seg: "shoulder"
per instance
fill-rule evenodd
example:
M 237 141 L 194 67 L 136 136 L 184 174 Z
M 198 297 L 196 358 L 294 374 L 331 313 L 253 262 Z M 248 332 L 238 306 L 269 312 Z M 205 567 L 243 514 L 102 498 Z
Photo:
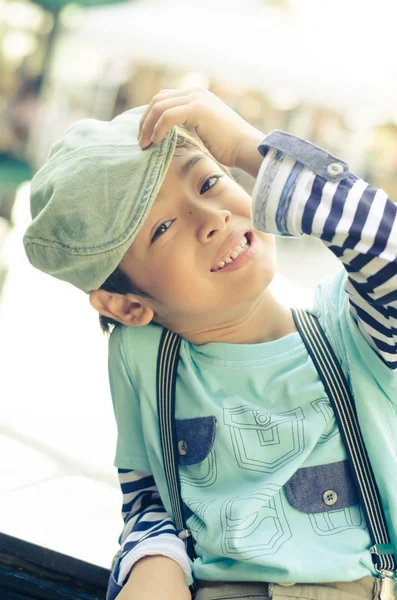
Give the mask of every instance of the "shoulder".
M 141 359 L 143 355 L 146 356 L 157 353 L 161 337 L 163 331 L 163 327 L 154 324 L 150 324 L 143 327 L 130 327 L 122 325 L 116 326 L 112 332 L 109 341 L 109 357 L 117 355 L 125 361 L 129 361 L 139 357 Z
M 112 332 L 109 341 L 108 361 L 109 377 L 111 388 L 120 386 L 122 381 L 125 388 L 130 387 L 137 389 L 146 381 L 151 381 L 156 377 L 158 348 L 163 330 L 162 326 L 152 325 L 150 324 L 143 327 L 130 327 L 122 325 L 116 326 Z
M 347 276 L 346 270 L 342 267 L 338 272 L 326 278 L 318 284 L 316 288 L 311 312 L 313 312 L 320 320 L 325 328 L 336 325 L 339 322 L 340 316 L 346 312 L 348 305 L 348 301 L 344 286 Z
M 317 317 L 324 331 L 346 374 L 347 366 L 347 358 L 343 340 L 342 322 L 345 318 L 346 312 L 348 308 L 347 296 L 344 290 L 344 283 L 346 279 L 346 272 L 342 267 L 341 270 L 323 280 L 317 285 L 312 305 L 308 311 Z
M 359 377 L 363 380 L 370 379 L 383 389 L 385 395 L 395 394 L 397 383 L 396 373 L 387 366 L 364 337 L 349 307 L 348 295 L 345 290 L 347 275 L 346 270 L 342 269 L 338 273 L 326 279 L 317 286 L 312 308 L 310 310 L 319 320 L 333 349 L 341 363 L 342 368 L 349 379 Z
M 163 328 L 150 325 L 139 328 L 128 327 L 120 325 L 115 327 L 110 337 L 109 344 L 109 380 L 113 406 L 117 425 L 117 443 L 115 465 L 120 468 L 152 471 L 147 453 L 145 436 L 151 432 L 152 422 L 150 415 L 155 414 L 156 393 L 157 352 Z

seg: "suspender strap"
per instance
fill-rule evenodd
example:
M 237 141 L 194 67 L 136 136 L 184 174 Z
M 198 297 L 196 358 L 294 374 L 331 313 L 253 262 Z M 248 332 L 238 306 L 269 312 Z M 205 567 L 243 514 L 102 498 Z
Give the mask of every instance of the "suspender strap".
M 160 428 L 160 433 L 165 473 L 176 530 L 179 538 L 184 540 L 189 557 L 193 560 L 195 556 L 192 536 L 186 526 L 182 501 L 177 456 L 178 458 L 175 418 L 175 395 L 176 377 L 181 339 L 178 335 L 165 329 L 162 335 L 159 348 L 157 364 L 157 404 Z
M 377 485 L 368 457 L 358 422 L 354 400 L 338 361 L 316 317 L 299 309 L 293 309 L 292 313 L 297 328 L 322 382 L 332 405 L 356 482 L 362 505 L 373 545 L 371 549 L 373 562 L 378 571 L 396 571 L 396 564 L 383 510 Z
M 353 397 L 338 361 L 316 317 L 299 309 L 293 309 L 292 314 L 297 328 L 327 393 L 335 414 L 356 483 L 373 545 L 371 551 L 374 565 L 378 571 L 396 572 L 396 564 L 378 489 L 359 426 Z M 179 537 L 185 541 L 189 558 L 194 559 L 195 555 L 192 536 L 186 526 L 180 485 L 177 456 L 178 456 L 175 425 L 175 395 L 176 377 L 181 339 L 177 334 L 164 330 L 160 343 L 157 366 L 157 395 L 160 432 L 165 472 L 176 529 Z

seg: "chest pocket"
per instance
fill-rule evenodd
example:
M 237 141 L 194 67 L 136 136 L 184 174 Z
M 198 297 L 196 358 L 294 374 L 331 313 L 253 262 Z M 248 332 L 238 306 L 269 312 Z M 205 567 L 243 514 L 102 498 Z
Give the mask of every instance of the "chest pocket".
M 284 486 L 286 496 L 291 506 L 300 512 L 307 513 L 313 530 L 320 536 L 331 535 L 343 531 L 356 528 L 365 529 L 366 525 L 363 513 L 359 505 L 359 498 L 347 460 L 334 463 L 298 469 Z
M 217 477 L 217 469 L 215 452 L 213 448 L 216 434 L 216 416 L 209 416 L 189 419 L 176 420 L 176 436 L 178 452 L 179 473 L 181 482 L 195 487 L 206 487 L 214 483 Z

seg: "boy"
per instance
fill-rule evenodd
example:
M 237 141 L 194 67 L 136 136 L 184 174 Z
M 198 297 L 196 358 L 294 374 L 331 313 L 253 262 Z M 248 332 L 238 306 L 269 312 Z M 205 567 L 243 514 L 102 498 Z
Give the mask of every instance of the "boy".
M 200 600 L 212 598 L 379 598 L 379 586 L 370 551 L 371 542 L 346 461 L 346 452 L 326 393 L 296 329 L 291 311 L 275 300 L 268 288 L 275 271 L 274 233 L 284 235 L 310 234 L 320 238 L 340 259 L 346 270 L 319 286 L 312 311 L 320 320 L 354 394 L 360 425 L 375 474 L 395 549 L 397 524 L 395 427 L 396 423 L 397 232 L 396 207 L 382 191 L 375 190 L 350 173 L 346 164 L 302 140 L 275 131 L 265 138 L 210 93 L 202 90 L 167 90 L 156 96 L 144 111 L 130 111 L 109 123 L 86 121 L 75 125 L 53 148 L 49 160 L 32 183 L 32 214 L 36 217 L 25 235 L 26 252 L 34 265 L 89 292 L 91 304 L 101 313 L 103 325 L 119 323 L 111 334 L 109 352 L 110 382 L 118 429 L 116 460 L 124 497 L 122 547 L 112 573 L 108 598 L 189 599 L 192 567 L 173 525 L 158 432 L 155 379 L 158 344 L 164 327 L 182 336 L 176 391 L 176 422 L 182 495 L 198 555 L 192 566 Z M 227 174 L 221 165 L 241 167 L 258 179 L 254 192 L 254 230 L 251 224 L 251 199 Z M 195 130 L 205 148 L 178 130 L 182 125 Z

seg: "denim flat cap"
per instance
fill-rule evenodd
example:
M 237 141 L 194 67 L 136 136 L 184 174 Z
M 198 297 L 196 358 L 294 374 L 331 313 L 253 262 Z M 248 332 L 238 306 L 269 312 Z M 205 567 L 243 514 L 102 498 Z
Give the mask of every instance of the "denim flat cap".
M 126 112 L 109 122 L 87 119 L 75 123 L 51 148 L 47 162 L 36 174 L 31 184 L 31 207 L 32 221 L 24 236 L 24 247 L 29 260 L 33 266 L 55 277 L 68 282 L 87 293 L 100 287 L 119 264 L 144 222 L 157 195 L 174 153 L 176 142 L 176 128 L 172 129 L 161 143 L 152 145 L 143 151 L 138 142 L 139 121 L 146 107 L 140 107 Z

